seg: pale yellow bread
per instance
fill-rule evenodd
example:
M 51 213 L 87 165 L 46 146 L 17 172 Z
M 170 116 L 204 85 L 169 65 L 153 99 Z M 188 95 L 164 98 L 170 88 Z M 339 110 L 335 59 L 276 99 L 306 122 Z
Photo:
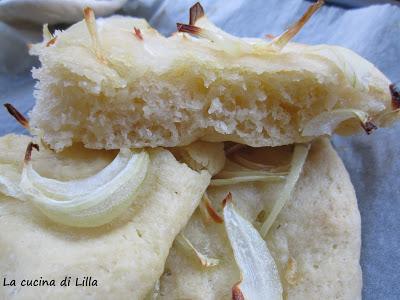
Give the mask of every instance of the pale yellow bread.
M 177 161 L 169 151 L 161 149 L 149 150 L 151 163 L 147 176 L 140 190 L 139 200 L 113 223 L 92 229 L 81 229 L 58 225 L 49 220 L 28 201 L 23 201 L 0 194 L 0 270 L 8 282 L 12 279 L 17 281 L 16 287 L 0 285 L 0 299 L 143 299 L 163 272 L 165 260 L 174 239 L 190 218 L 210 180 L 210 174 L 206 171 L 198 172 Z M 36 169 L 47 176 L 58 179 L 85 177 L 95 173 L 108 164 L 115 154 L 102 151 L 85 150 L 77 145 L 68 151 L 56 154 L 42 148 L 39 153 L 33 151 L 32 158 Z M 23 159 L 26 146 L 31 139 L 25 136 L 9 135 L 0 138 L 0 164 L 9 164 L 20 168 L 17 164 Z M 55 279 L 57 287 L 20 287 L 21 279 L 41 279 Z M 92 281 L 97 279 L 97 287 L 75 287 L 75 278 L 82 280 L 84 276 L 92 276 Z M 66 276 L 71 276 L 71 287 L 59 287 L 60 282 Z
M 362 277 L 359 263 L 361 242 L 360 219 L 355 193 L 348 174 L 342 162 L 330 144 L 328 140 L 317 140 L 313 144 L 302 174 L 292 198 L 283 209 L 267 237 L 267 242 L 278 267 L 284 291 L 284 299 L 346 299 L 350 300 L 361 299 Z M 200 214 L 197 210 L 183 232 L 200 251 L 210 257 L 222 259 L 220 265 L 210 268 L 201 268 L 196 260 L 187 256 L 176 245 L 171 249 L 160 284 L 161 299 L 231 299 L 231 287 L 241 279 L 223 226 L 215 223 L 204 225 Z M 272 204 L 283 185 L 270 183 L 262 193 L 262 185 L 246 184 L 236 185 L 224 188 L 209 188 L 208 191 L 216 209 L 221 207 L 221 201 L 228 191 L 232 192 L 234 202 L 243 216 L 254 221 L 258 213 L 263 207 L 264 200 Z M 272 149 L 267 156 L 265 150 L 261 154 L 268 157 L 269 162 L 281 163 L 290 158 L 290 149 Z M 230 163 L 225 168 L 231 168 Z
M 372 64 L 350 50 L 338 46 L 322 45 L 313 46 L 289 43 L 281 50 L 276 50 L 268 39 L 244 39 L 231 36 L 214 26 L 205 16 L 198 19 L 194 25 L 212 32 L 221 40 L 217 43 L 206 38 L 197 38 L 184 33 L 177 33 L 167 38 L 161 35 L 144 20 L 130 17 L 115 16 L 97 20 L 97 40 L 93 40 L 84 21 L 79 22 L 62 32 L 56 32 L 56 37 L 51 40 L 46 37 L 42 43 L 33 46 L 31 53 L 39 56 L 41 67 L 33 70 L 33 77 L 38 80 L 35 93 L 37 102 L 30 115 L 32 128 L 36 130 L 51 147 L 58 151 L 79 141 L 89 148 L 104 149 L 118 149 L 122 147 L 166 146 L 170 147 L 187 145 L 197 140 L 214 141 L 233 141 L 254 146 L 276 146 L 311 140 L 314 136 L 302 136 L 302 130 L 309 121 L 323 113 L 350 108 L 361 110 L 375 118 L 391 109 L 390 103 L 389 80 Z M 337 131 L 346 134 L 355 133 L 360 127 L 358 119 L 354 118 L 343 122 Z

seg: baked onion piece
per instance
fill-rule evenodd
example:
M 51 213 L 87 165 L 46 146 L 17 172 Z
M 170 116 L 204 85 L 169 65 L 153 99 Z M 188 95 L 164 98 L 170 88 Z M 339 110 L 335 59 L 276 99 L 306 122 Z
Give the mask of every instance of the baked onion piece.
M 218 265 L 220 261 L 219 259 L 209 257 L 206 255 L 200 252 L 192 243 L 183 233 L 181 233 L 176 237 L 175 242 L 186 254 L 194 259 L 200 263 L 202 267 L 214 267 Z
M 338 109 L 328 112 L 324 112 L 310 120 L 304 127 L 302 131 L 302 136 L 311 136 L 332 135 L 340 123 L 349 119 L 358 118 L 361 126 L 367 134 L 370 134 L 373 130 L 377 129 L 376 125 L 372 121 L 369 115 L 365 112 L 361 110 L 353 109 Z
M 297 182 L 299 180 L 304 164 L 305 164 L 310 147 L 310 144 L 295 144 L 293 154 L 291 161 L 291 165 L 289 173 L 286 178 L 285 184 L 281 193 L 280 194 L 267 218 L 263 223 L 260 229 L 260 234 L 265 238 L 272 225 L 275 221 L 282 209 L 292 196 L 294 190 Z
M 121 149 L 119 153 L 113 161 L 105 168 L 93 176 L 79 180 L 61 181 L 43 177 L 34 170 L 30 160 L 32 149 L 36 144 L 30 143 L 27 148 L 21 179 L 20 187 L 23 193 L 46 215 L 55 222 L 76 227 L 96 227 L 110 222 L 128 208 L 136 198 L 138 190 L 146 175 L 149 163 L 149 158 L 147 152 L 143 151 L 138 152 L 128 149 Z
M 268 299 L 272 300 L 281 299 L 283 291 L 279 276 L 277 267 L 273 258 L 269 251 L 266 243 L 252 224 L 241 216 L 235 209 L 231 201 L 228 201 L 224 208 L 224 222 L 226 231 L 234 254 L 235 260 L 241 272 L 241 281 L 234 286 L 232 290 L 232 299 Z
M 20 190 L 19 185 L 18 185 L 20 177 L 20 173 L 16 165 L 10 164 L 0 164 L 0 193 L 15 198 L 23 200 L 24 199 L 23 195 Z

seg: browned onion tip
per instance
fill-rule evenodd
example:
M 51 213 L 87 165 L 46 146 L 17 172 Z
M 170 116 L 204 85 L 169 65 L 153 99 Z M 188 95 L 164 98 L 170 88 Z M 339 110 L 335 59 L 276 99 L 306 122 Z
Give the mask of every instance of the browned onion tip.
M 284 33 L 279 36 L 274 40 L 274 44 L 280 49 L 284 47 L 302 28 L 315 12 L 324 4 L 324 0 L 318 0 L 317 2 L 309 6 L 307 10 L 303 16 L 295 23 L 287 29 Z
M 191 25 L 179 23 L 177 23 L 177 28 L 178 32 L 183 32 L 195 35 L 197 35 L 201 32 L 201 28 Z
M 205 205 L 207 210 L 207 211 L 209 215 L 213 221 L 220 224 L 224 222 L 223 218 L 221 217 L 215 209 L 207 198 L 206 199 Z
M 33 148 L 35 148 L 38 152 L 39 150 L 39 145 L 32 142 L 30 142 L 27 147 L 25 154 L 24 162 L 26 163 L 30 161 L 31 160 L 31 156 Z
M 365 122 L 361 122 L 361 125 L 362 127 L 368 135 L 372 133 L 372 131 L 376 130 L 378 127 L 369 119 L 364 123 Z
M 143 36 L 140 29 L 136 27 L 135 26 L 133 32 L 136 37 L 138 40 L 142 40 L 143 42 Z
M 85 20 L 92 18 L 94 18 L 94 12 L 92 8 L 90 7 L 85 7 L 83 11 L 84 12 L 84 16 Z
M 194 25 L 196 21 L 200 18 L 204 16 L 204 10 L 200 3 L 198 2 L 197 1 L 190 9 L 190 14 L 189 23 L 190 25 Z
M 400 108 L 400 89 L 398 85 L 398 84 L 393 83 L 389 85 L 389 87 L 392 99 L 392 109 L 395 110 Z
M 232 300 L 245 300 L 244 296 L 241 290 L 240 289 L 239 284 L 240 286 L 240 282 L 236 283 L 232 288 Z
M 273 39 L 277 36 L 275 36 L 271 34 L 266 34 L 265 37 L 269 39 Z
M 29 127 L 29 122 L 14 106 L 9 103 L 5 103 L 4 106 L 6 108 L 10 115 L 12 115 L 24 128 L 28 129 Z
M 225 207 L 226 204 L 232 201 L 232 196 L 231 192 L 228 192 L 228 193 L 225 197 L 222 202 L 222 206 Z
M 56 36 L 51 39 L 46 43 L 46 47 L 48 47 L 54 44 L 55 44 L 56 40 L 57 40 L 57 36 Z

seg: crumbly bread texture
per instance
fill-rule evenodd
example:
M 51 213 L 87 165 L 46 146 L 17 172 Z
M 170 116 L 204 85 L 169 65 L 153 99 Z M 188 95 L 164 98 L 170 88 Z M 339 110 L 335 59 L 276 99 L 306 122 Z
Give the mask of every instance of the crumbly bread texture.
M 149 151 L 151 161 L 149 170 L 138 197 L 142 200 L 135 204 L 120 217 L 111 223 L 97 228 L 73 228 L 55 224 L 49 220 L 29 202 L 11 198 L 0 193 L 0 266 L 2 277 L 6 277 L 8 282 L 12 279 L 16 280 L 16 286 L 0 286 L 0 299 L 143 299 L 163 272 L 165 262 L 170 248 L 175 237 L 186 224 L 199 202 L 201 196 L 209 183 L 210 176 L 207 171 L 197 172 L 177 161 L 170 152 L 161 148 Z M 61 180 L 87 176 L 98 171 L 112 159 L 113 155 L 102 151 L 87 150 L 73 146 L 77 150 L 56 154 L 42 149 L 39 153 L 33 152 L 32 159 L 38 171 L 45 171 L 47 176 Z M 17 166 L 23 158 L 26 146 L 31 138 L 23 136 L 10 135 L 0 138 L 0 148 L 7 151 L 0 151 L 0 165 L 7 164 Z M 55 279 L 55 286 L 44 286 L 24 287 L 20 285 L 22 279 L 42 279 L 47 280 Z M 81 283 L 84 276 L 97 280 L 97 286 L 75 286 L 77 277 Z M 71 276 L 71 285 L 66 287 L 58 285 L 65 276 Z
M 284 291 L 284 299 L 346 299 L 350 300 L 361 299 L 362 277 L 359 261 L 361 241 L 360 218 L 355 193 L 348 174 L 342 162 L 328 141 L 320 139 L 314 142 L 293 196 L 283 209 L 267 236 L 267 243 L 277 265 Z M 197 210 L 184 230 L 185 234 L 199 251 L 211 257 L 221 259 L 221 263 L 217 266 L 205 269 L 175 246 L 171 249 L 160 284 L 160 298 L 165 299 L 231 299 L 231 288 L 241 279 L 223 225 L 214 223 L 205 224 Z M 264 206 L 265 201 L 273 202 L 282 187 L 280 184 L 269 184 L 263 192 L 261 187 L 253 184 L 241 184 L 227 187 L 209 188 L 209 195 L 215 207 L 220 207 L 220 202 L 229 190 L 232 194 L 234 203 L 243 216 L 254 221 L 258 213 Z M 289 153 L 283 150 L 269 155 L 270 160 L 282 161 L 282 154 Z M 230 168 L 229 162 L 226 168 Z
M 35 95 L 37 102 L 31 114 L 31 127 L 40 130 L 44 141 L 57 151 L 80 141 L 88 148 L 117 149 L 123 147 L 165 146 L 169 147 L 187 145 L 196 140 L 213 141 L 233 141 L 254 146 L 276 146 L 311 140 L 313 136 L 302 136 L 302 129 L 310 120 L 324 112 L 350 108 L 362 110 L 370 114 L 373 118 L 390 109 L 389 80 L 370 63 L 350 50 L 336 46 L 320 45 L 312 46 L 289 43 L 281 49 L 267 39 L 239 39 L 224 32 L 211 23 L 206 16 L 199 17 L 194 24 L 200 31 L 194 33 L 196 37 L 180 32 L 167 38 L 161 35 L 144 20 L 130 17 L 114 16 L 92 22 L 81 21 L 62 32 L 55 32 L 55 38 L 45 37 L 43 42 L 32 47 L 31 53 L 39 56 L 41 67 L 33 70 L 33 77 L 38 80 Z M 354 132 L 360 128 L 358 119 L 349 119 L 340 125 L 338 132 L 348 134 Z M 88 31 L 87 23 L 91 25 L 92 35 Z

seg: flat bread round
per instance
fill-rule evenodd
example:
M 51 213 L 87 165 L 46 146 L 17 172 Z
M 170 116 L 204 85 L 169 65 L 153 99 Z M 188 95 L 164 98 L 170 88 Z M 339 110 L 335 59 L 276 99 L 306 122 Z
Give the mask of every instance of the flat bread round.
M 277 264 L 284 291 L 284 299 L 361 299 L 362 277 L 359 262 L 361 241 L 360 218 L 355 193 L 348 174 L 342 162 L 328 140 L 320 139 L 313 143 L 305 166 L 292 198 L 282 210 L 267 237 L 268 246 Z M 166 264 L 166 268 L 160 282 L 160 296 L 164 299 L 231 299 L 231 287 L 241 279 L 223 225 L 214 223 L 206 224 L 202 221 L 200 213 L 196 212 L 183 232 L 200 252 L 221 260 L 220 265 L 210 268 L 204 268 L 188 257 L 177 247 L 172 248 Z M 283 184 L 269 184 L 263 188 L 256 184 L 242 184 L 229 187 L 209 189 L 209 193 L 216 207 L 220 207 L 220 202 L 228 191 L 232 192 L 234 202 L 243 216 L 254 221 L 265 202 L 273 203 Z M 290 151 L 273 149 L 268 156 L 269 161 L 281 161 L 285 154 L 290 155 Z

